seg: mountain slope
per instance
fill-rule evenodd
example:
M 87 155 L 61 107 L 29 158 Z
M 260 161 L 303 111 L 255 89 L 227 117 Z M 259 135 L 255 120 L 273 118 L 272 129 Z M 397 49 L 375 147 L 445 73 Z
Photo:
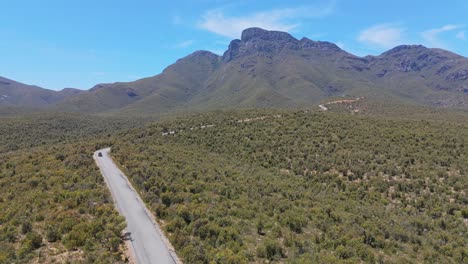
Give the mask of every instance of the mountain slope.
M 138 108 L 146 112 L 161 112 L 168 111 L 190 99 L 204 83 L 218 66 L 219 62 L 219 57 L 211 52 L 203 51 L 197 51 L 166 68 L 161 74 L 151 77 L 127 83 L 102 84 L 96 86 L 87 92 L 75 97 L 68 98 L 56 106 L 58 109 L 87 111 L 91 112 L 98 111 L 113 110 L 143 102 Z
M 429 49 L 419 45 L 403 45 L 390 50 L 379 56 L 374 57 L 368 56 L 368 63 L 376 77 L 371 80 L 385 88 L 393 91 L 402 96 L 409 97 L 418 102 L 428 102 L 436 105 L 447 106 L 468 106 L 466 94 L 468 94 L 468 59 L 448 51 L 437 49 Z
M 61 101 L 68 97 L 76 95 L 82 92 L 81 90 L 69 88 L 64 89 L 60 91 L 55 91 L 46 89 L 36 86 L 28 85 L 11 80 L 6 78 L 0 77 L 0 107 L 29 107 L 34 108 L 50 106 L 50 105 Z
M 233 40 L 223 56 L 223 66 L 218 70 L 217 75 L 213 76 L 207 86 L 196 99 L 200 102 L 211 103 L 219 107 L 227 98 L 239 105 L 250 107 L 263 106 L 267 107 L 284 106 L 300 106 L 318 102 L 322 99 L 334 95 L 340 95 L 346 92 L 351 93 L 356 87 L 371 87 L 370 83 L 354 80 L 352 75 L 336 66 L 341 65 L 363 67 L 356 57 L 342 50 L 334 44 L 326 42 L 317 42 L 307 39 L 298 40 L 283 32 L 271 32 L 254 28 L 243 32 L 241 40 Z

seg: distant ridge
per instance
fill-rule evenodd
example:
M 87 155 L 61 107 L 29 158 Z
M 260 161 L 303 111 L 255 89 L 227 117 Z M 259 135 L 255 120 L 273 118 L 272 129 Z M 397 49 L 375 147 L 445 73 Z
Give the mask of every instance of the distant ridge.
M 36 86 L 23 84 L 0 76 L 0 106 L 17 107 L 25 107 L 36 108 L 47 107 L 64 100 L 65 98 L 80 94 L 82 91 L 77 89 L 67 88 L 60 91 L 55 91 L 46 89 Z

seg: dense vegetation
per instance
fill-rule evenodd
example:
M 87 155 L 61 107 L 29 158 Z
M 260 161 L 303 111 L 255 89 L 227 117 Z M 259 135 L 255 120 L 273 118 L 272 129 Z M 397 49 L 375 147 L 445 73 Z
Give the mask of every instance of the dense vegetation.
M 0 224 L 0 263 L 26 262 L 34 260 L 40 263 L 63 263 L 67 261 L 84 260 L 89 263 L 93 262 L 106 263 L 115 262 L 121 258 L 121 253 L 119 248 L 121 243 L 120 234 L 125 225 L 124 220 L 114 209 L 110 196 L 101 176 L 90 154 L 94 149 L 89 146 L 81 144 L 36 148 L 31 150 L 0 155 Z
M 181 257 L 188 263 L 237 263 L 260 262 L 315 263 L 414 263 L 462 263 L 467 261 L 468 176 L 468 126 L 461 122 L 405 120 L 365 117 L 347 114 L 302 112 L 269 114 L 265 112 L 243 112 L 215 113 L 154 125 L 120 136 L 113 148 L 114 156 L 160 220 Z M 165 131 L 177 131 L 174 135 L 161 136 Z M 265 116 L 241 122 L 237 120 L 256 116 Z
M 364 101 L 353 105 L 332 105 L 329 112 L 268 110 L 213 112 L 178 118 L 150 125 L 143 124 L 150 119 L 86 116 L 63 114 L 33 114 L 2 117 L 0 122 L 0 263 L 40 262 L 45 263 L 62 262 L 115 263 L 121 261 L 123 248 L 121 234 L 125 221 L 115 210 L 109 193 L 91 156 L 93 151 L 104 146 L 113 146 L 113 155 L 157 216 L 184 263 L 249 263 L 254 262 L 317 263 L 411 263 L 462 263 L 467 261 L 468 211 L 466 193 L 468 189 L 468 127 L 466 114 L 427 109 L 417 111 L 403 118 L 389 117 L 377 110 L 387 106 Z M 348 114 L 355 109 L 363 109 L 358 114 Z
M 62 263 L 78 261 L 88 263 L 118 263 L 122 258 L 122 247 L 121 232 L 125 225 L 124 220 L 117 212 L 99 171 L 95 165 L 91 155 L 98 147 L 110 145 L 104 141 L 110 137 L 113 130 L 137 124 L 137 121 L 98 118 L 100 117 L 54 114 L 38 115 L 9 116 L 0 120 L 0 134 L 2 139 L 0 146 L 0 263 L 23 263 L 27 262 L 46 263 Z
M 2 137 L 0 144 L 0 153 L 39 146 L 49 146 L 59 143 L 74 143 L 82 141 L 93 140 L 97 138 L 107 138 L 117 131 L 141 125 L 153 119 L 149 118 L 139 118 L 135 117 L 129 118 L 103 117 L 88 115 L 49 113 L 44 113 L 15 115 L 6 117 L 0 117 L 0 134 Z

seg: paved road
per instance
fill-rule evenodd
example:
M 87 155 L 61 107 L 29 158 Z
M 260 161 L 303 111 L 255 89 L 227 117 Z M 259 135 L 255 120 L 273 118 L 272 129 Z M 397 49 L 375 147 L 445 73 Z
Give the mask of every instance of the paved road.
M 111 192 L 119 212 L 126 218 L 127 224 L 127 232 L 131 232 L 131 244 L 134 257 L 138 264 L 149 264 L 153 263 L 162 264 L 172 264 L 179 263 L 176 256 L 169 248 L 165 242 L 168 240 L 164 238 L 159 228 L 153 222 L 149 212 L 140 198 L 131 186 L 126 177 L 114 163 L 109 154 L 110 148 L 95 151 L 94 156 L 95 160 L 100 169 Z M 98 158 L 99 151 L 103 156 Z

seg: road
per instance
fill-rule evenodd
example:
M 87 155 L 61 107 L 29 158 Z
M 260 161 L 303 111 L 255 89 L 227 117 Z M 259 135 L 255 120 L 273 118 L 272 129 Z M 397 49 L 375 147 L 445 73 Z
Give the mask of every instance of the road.
M 181 263 L 178 259 L 168 241 L 164 236 L 160 228 L 155 221 L 154 218 L 130 183 L 127 178 L 115 164 L 109 154 L 110 148 L 99 150 L 94 153 L 94 158 L 104 177 L 107 185 L 110 190 L 116 206 L 118 210 L 126 219 L 127 225 L 126 232 L 130 232 L 130 249 L 134 258 L 138 264 L 174 264 Z M 100 151 L 102 153 L 102 157 L 97 156 Z

